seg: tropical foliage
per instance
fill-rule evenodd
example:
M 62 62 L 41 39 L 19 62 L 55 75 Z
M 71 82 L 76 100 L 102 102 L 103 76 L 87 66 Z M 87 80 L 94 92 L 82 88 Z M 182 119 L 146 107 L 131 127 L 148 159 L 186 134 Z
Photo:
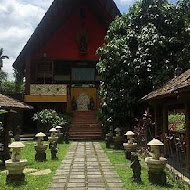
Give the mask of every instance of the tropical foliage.
M 0 115 L 6 113 L 7 113 L 7 111 L 3 109 L 0 109 Z
M 178 113 L 176 114 L 171 114 L 168 116 L 169 126 L 170 131 L 173 131 L 180 132 L 185 130 L 185 115 L 181 113 L 182 114 Z
M 62 115 L 58 114 L 55 110 L 49 109 L 45 109 L 41 111 L 36 113 L 35 115 L 34 113 L 33 120 L 36 121 L 37 121 L 44 126 L 46 131 L 52 127 L 56 127 L 57 125 L 61 126 L 65 126 L 66 125 L 68 121 L 67 122 L 67 118 Z
M 3 66 L 3 60 L 5 59 L 9 59 L 9 57 L 5 55 L 3 55 L 3 48 L 0 48 L 0 71 Z
M 14 72 L 14 80 L 9 80 L 7 76 L 8 76 L 8 74 L 2 70 L 0 70 L 0 93 L 7 94 L 9 94 L 22 93 L 24 89 L 24 85 L 23 80 L 20 76 L 18 72 L 15 69 Z
M 182 4 L 175 5 L 171 4 L 166 0 L 141 0 L 143 1 L 138 1 L 130 8 L 129 13 L 115 19 L 110 26 L 105 39 L 107 43 L 102 47 L 98 51 L 100 58 L 97 68 L 102 78 L 100 95 L 101 93 L 103 100 L 102 110 L 103 116 L 104 126 L 120 126 L 122 127 L 131 126 L 134 120 L 134 116 L 139 109 L 138 102 L 140 98 L 154 89 L 160 87 L 164 83 L 173 77 L 175 73 L 180 70 L 186 71 L 190 65 L 190 34 L 188 24 L 182 8 Z

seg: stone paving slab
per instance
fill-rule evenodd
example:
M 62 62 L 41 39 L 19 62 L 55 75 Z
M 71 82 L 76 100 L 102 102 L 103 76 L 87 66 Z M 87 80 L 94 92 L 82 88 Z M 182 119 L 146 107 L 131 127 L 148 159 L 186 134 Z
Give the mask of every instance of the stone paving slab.
M 117 190 L 124 190 L 122 181 L 121 180 L 114 169 L 113 165 L 111 163 L 98 142 L 73 142 L 70 147 L 68 152 L 65 158 L 62 162 L 59 168 L 56 172 L 49 190 Z

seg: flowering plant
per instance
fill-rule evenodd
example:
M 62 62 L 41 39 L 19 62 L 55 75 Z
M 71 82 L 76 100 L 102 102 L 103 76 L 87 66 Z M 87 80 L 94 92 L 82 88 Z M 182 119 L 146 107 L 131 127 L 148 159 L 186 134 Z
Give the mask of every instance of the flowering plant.
M 55 111 L 56 110 L 49 109 L 45 109 L 41 111 L 34 114 L 33 119 L 35 121 L 37 121 L 42 124 L 47 126 L 48 128 L 55 127 L 58 125 L 61 126 L 65 126 L 67 124 L 67 120 L 62 116 Z

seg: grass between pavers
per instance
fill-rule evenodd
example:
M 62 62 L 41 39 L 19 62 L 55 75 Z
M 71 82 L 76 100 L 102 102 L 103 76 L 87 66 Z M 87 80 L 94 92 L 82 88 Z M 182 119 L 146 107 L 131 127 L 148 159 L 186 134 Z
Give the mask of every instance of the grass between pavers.
M 35 176 L 28 174 L 26 174 L 25 181 L 26 179 L 26 183 L 22 185 L 17 186 L 15 185 L 6 185 L 5 181 L 6 179 L 6 174 L 4 173 L 0 173 L 0 190 L 46 190 L 49 186 L 52 181 L 53 176 L 61 163 L 67 152 L 70 145 L 64 144 L 62 144 L 58 145 L 58 151 L 59 149 L 57 156 L 58 156 L 58 160 L 51 160 L 51 154 L 49 149 L 46 150 L 47 157 L 47 161 L 43 162 L 39 162 L 35 161 L 35 152 L 34 148 L 35 142 L 31 141 L 29 142 L 25 142 L 25 149 L 24 147 L 21 153 L 21 159 L 27 159 L 28 163 L 26 167 L 27 168 L 37 169 L 39 170 L 50 169 L 52 172 L 49 174 L 45 175 Z
M 149 184 L 148 177 L 148 169 L 143 159 L 141 159 L 141 165 L 142 169 L 141 174 L 142 183 L 136 183 L 131 181 L 132 174 L 132 170 L 130 167 L 131 162 L 128 160 L 126 160 L 125 156 L 124 151 L 118 151 L 111 149 L 107 149 L 104 142 L 101 142 L 100 144 L 107 155 L 111 162 L 114 166 L 118 174 L 122 180 L 124 184 L 124 187 L 128 190 L 188 190 L 190 189 L 183 181 L 177 180 L 175 179 L 174 175 L 170 172 L 167 171 L 167 185 L 162 187 L 163 186 L 157 186 L 150 183 Z

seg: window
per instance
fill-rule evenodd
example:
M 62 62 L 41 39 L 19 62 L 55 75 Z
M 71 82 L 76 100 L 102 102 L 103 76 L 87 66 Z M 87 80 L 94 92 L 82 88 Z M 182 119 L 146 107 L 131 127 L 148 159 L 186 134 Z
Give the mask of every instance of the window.
M 72 68 L 72 81 L 94 81 L 95 77 L 95 68 Z

